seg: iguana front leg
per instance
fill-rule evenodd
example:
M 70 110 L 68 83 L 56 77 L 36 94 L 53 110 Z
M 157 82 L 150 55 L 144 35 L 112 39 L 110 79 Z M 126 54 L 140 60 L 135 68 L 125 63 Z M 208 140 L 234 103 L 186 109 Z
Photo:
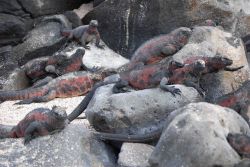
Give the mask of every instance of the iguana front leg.
M 121 80 L 115 84 L 112 91 L 114 92 L 112 93 L 122 93 L 129 92 L 129 88 L 130 89 L 128 81 L 122 80 Z
M 43 102 L 47 102 L 54 99 L 55 97 L 56 99 L 56 91 L 52 90 L 53 91 L 47 91 L 49 92 L 45 95 L 40 97 L 35 97 L 31 99 L 26 99 L 16 103 L 14 103 L 18 105 L 25 104 L 30 104 L 34 102 L 38 103 Z
M 80 39 L 81 44 L 84 48 L 89 50 L 90 49 L 89 45 L 88 47 L 86 43 L 87 35 L 85 32 Z
M 249 126 L 250 124 L 249 119 L 249 115 L 248 117 L 247 113 L 250 102 L 249 100 L 243 100 L 239 102 L 238 101 L 235 107 L 234 108 L 245 120 L 248 124 Z
M 174 97 L 176 93 L 177 94 L 180 95 L 181 94 L 181 90 L 177 88 L 176 88 L 173 86 L 169 86 L 168 84 L 168 80 L 165 76 L 164 79 L 163 77 L 160 83 L 160 87 L 162 90 L 170 92 Z
M 186 85 L 186 86 L 195 88 L 202 97 L 205 97 L 205 93 L 203 89 L 197 84 L 191 81 L 184 81 L 184 85 Z
M 105 46 L 100 44 L 100 36 L 99 32 L 96 32 L 96 36 L 95 34 L 96 40 L 96 44 L 95 42 L 96 47 L 101 48 L 99 49 L 104 49 Z
M 44 136 L 49 134 L 49 132 L 40 122 L 34 121 L 36 122 L 33 122 L 29 125 L 25 131 L 24 136 L 24 145 L 28 144 L 31 140 L 39 136 Z
M 38 81 L 34 84 L 33 84 L 32 88 L 37 88 L 45 85 L 53 79 L 53 78 L 49 76 L 45 78 Z
M 170 44 L 165 46 L 161 49 L 161 53 L 165 55 L 166 56 L 172 55 L 177 52 L 177 48 L 173 45 Z

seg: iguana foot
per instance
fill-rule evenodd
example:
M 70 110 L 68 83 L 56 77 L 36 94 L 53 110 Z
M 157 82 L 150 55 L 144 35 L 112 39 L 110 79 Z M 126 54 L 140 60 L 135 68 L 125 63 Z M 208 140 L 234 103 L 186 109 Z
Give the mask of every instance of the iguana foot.
M 24 145 L 25 145 L 29 144 L 32 139 L 33 139 L 31 135 L 26 135 L 24 139 Z
M 97 48 L 104 49 L 105 46 L 103 45 L 96 45 Z
M 160 83 L 160 88 L 165 91 L 166 91 L 170 92 L 175 98 L 175 94 L 181 95 L 181 90 L 177 88 L 173 87 L 175 86 L 170 86 L 168 85 L 169 81 L 168 83 L 168 78 L 164 77 L 163 77 Z
M 120 81 L 114 85 L 113 89 L 113 93 L 121 93 L 130 92 L 130 87 L 128 86 L 128 82 L 123 80 Z
M 90 47 L 86 45 L 82 47 L 86 48 L 84 49 L 90 50 Z
M 34 101 L 30 99 L 25 99 L 27 100 L 23 100 L 16 103 L 13 105 L 19 105 L 30 104 Z
M 165 91 L 169 92 L 175 97 L 176 94 L 181 95 L 181 90 L 177 88 L 173 87 L 175 86 L 161 85 L 161 89 Z

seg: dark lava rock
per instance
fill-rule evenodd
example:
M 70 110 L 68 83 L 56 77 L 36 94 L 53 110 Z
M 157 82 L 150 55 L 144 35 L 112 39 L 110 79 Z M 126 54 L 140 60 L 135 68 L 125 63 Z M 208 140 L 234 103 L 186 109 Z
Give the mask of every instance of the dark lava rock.
M 87 15 L 83 19 L 84 24 L 87 24 L 93 18 L 98 20 L 100 25 L 99 29 L 101 36 L 105 43 L 115 51 L 128 58 L 130 58 L 133 52 L 145 41 L 157 35 L 164 33 L 169 33 L 170 31 L 179 27 L 189 27 L 200 23 L 207 19 L 211 19 L 217 22 L 227 30 L 237 34 L 239 37 L 250 31 L 249 20 L 249 16 L 245 17 L 250 13 L 249 7 L 250 3 L 249 1 L 241 0 L 236 1 L 234 0 L 208 1 L 210 2 L 205 4 L 203 0 L 184 0 L 180 1 L 166 0 L 153 0 L 155 1 L 141 0 L 134 1 L 126 0 L 106 0 L 95 8 Z
M 71 10 L 79 7 L 83 2 L 82 0 L 19 0 L 24 10 L 31 14 L 32 17 L 36 17 L 50 14 L 54 14 L 69 10 Z

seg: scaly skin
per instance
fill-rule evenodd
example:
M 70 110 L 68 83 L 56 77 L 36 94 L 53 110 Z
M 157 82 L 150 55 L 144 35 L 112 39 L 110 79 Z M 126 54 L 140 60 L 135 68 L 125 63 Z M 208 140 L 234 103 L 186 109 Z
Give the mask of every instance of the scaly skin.
M 91 90 L 95 82 L 102 80 L 104 76 L 103 75 L 102 73 L 88 73 L 83 71 L 79 71 L 77 72 L 69 73 L 52 80 L 45 85 L 39 87 L 31 88 L 26 89 L 17 91 L 1 91 L 0 94 L 0 101 L 13 100 L 25 100 L 18 103 L 19 104 L 28 104 L 34 102 L 46 102 L 51 100 L 57 97 L 63 98 L 66 97 L 70 97 L 82 95 L 86 94 L 89 90 Z
M 234 148 L 237 153 L 243 157 L 250 158 L 250 137 L 246 135 L 240 134 L 228 134 L 227 139 L 232 148 Z
M 247 117 L 247 113 L 250 103 L 250 80 L 248 80 L 244 82 L 240 88 L 235 91 L 228 94 L 222 96 L 216 99 L 215 99 L 214 103 L 224 107 L 228 107 L 233 109 L 239 113 L 247 122 L 249 124 L 250 124 L 249 119 L 248 115 Z
M 28 62 L 23 66 L 21 67 L 25 72 L 25 73 L 28 77 L 34 81 L 35 81 L 49 74 L 53 73 L 58 75 L 62 75 L 67 73 L 77 71 L 81 69 L 82 65 L 82 59 L 85 52 L 84 50 L 80 49 L 78 49 L 73 55 L 68 58 L 66 56 L 60 55 L 56 55 L 47 57 L 43 57 L 35 59 L 32 60 Z M 53 66 L 55 70 L 56 71 L 47 71 L 45 67 L 52 66 Z
M 171 32 L 168 34 L 164 34 L 151 39 L 147 41 L 143 44 L 136 50 L 132 56 L 130 63 L 126 65 L 119 70 L 121 71 L 126 71 L 134 69 L 138 66 L 152 64 L 156 63 L 160 61 L 166 57 L 172 55 L 178 51 L 187 43 L 190 36 L 192 32 L 191 29 L 185 27 L 181 27 L 181 28 L 176 29 Z
M 0 125 L 0 138 L 19 138 L 24 137 L 24 144 L 27 144 L 29 141 L 38 136 L 43 136 L 48 135 L 56 131 L 59 131 L 63 129 L 68 122 L 67 117 L 66 111 L 62 109 L 54 106 L 51 110 L 47 108 L 39 108 L 35 109 L 30 112 L 15 126 L 11 128 L 5 125 Z

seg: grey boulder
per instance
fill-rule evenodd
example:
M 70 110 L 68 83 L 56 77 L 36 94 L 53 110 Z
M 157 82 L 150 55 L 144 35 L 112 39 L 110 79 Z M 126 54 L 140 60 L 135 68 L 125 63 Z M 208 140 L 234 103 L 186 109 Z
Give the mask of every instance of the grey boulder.
M 125 93 L 113 94 L 112 91 L 113 84 L 105 86 L 98 88 L 95 94 L 88 106 L 85 113 L 91 125 L 96 129 L 102 131 L 114 133 L 135 134 L 143 134 L 151 132 L 162 128 L 164 122 L 167 117 L 172 111 L 189 103 L 193 102 L 197 102 L 201 101 L 201 97 L 194 88 L 188 87 L 181 85 L 174 85 L 175 87 L 180 89 L 182 93 L 174 97 L 171 93 L 164 91 L 158 88 L 151 89 L 147 89 Z
M 237 164 L 241 159 L 234 149 L 229 144 L 226 138 L 229 133 L 241 133 L 249 135 L 250 131 L 248 125 L 240 115 L 233 110 L 204 102 L 198 103 L 191 103 L 171 113 L 166 122 L 165 129 L 162 134 L 160 139 L 155 148 L 149 160 L 151 166 L 154 167 L 198 167 L 196 166 L 210 167 L 214 165 L 218 165 L 227 166 Z
M 191 36 L 188 43 L 178 52 L 172 56 L 174 60 L 182 62 L 189 58 L 194 56 L 209 57 L 220 56 L 228 58 L 233 60 L 233 64 L 229 67 L 236 67 L 245 66 L 239 70 L 234 72 L 230 72 L 222 70 L 217 73 L 212 73 L 204 75 L 201 79 L 200 85 L 206 92 L 206 97 L 208 101 L 212 100 L 215 98 L 231 92 L 235 89 L 239 88 L 242 83 L 250 78 L 250 72 L 243 44 L 240 38 L 236 37 L 230 33 L 220 29 L 218 27 L 204 26 L 198 26 L 194 28 Z
M 154 149 L 154 146 L 148 145 L 149 144 L 133 143 L 123 143 L 121 149 L 120 154 L 119 152 L 118 165 L 120 167 L 149 167 L 149 165 L 148 160 L 150 156 Z
M 52 135 L 38 138 L 33 140 L 27 145 L 23 145 L 22 139 L 4 139 L 0 140 L 0 150 L 1 148 L 0 165 L 1 167 L 18 166 L 24 166 L 28 167 L 39 166 L 45 166 L 56 167 L 60 166 L 69 167 L 97 167 L 95 166 L 104 167 L 114 167 L 115 161 L 115 156 L 112 152 L 112 149 L 105 145 L 105 144 L 94 139 L 88 129 L 81 124 L 78 125 L 74 124 L 69 124 L 62 132 Z

